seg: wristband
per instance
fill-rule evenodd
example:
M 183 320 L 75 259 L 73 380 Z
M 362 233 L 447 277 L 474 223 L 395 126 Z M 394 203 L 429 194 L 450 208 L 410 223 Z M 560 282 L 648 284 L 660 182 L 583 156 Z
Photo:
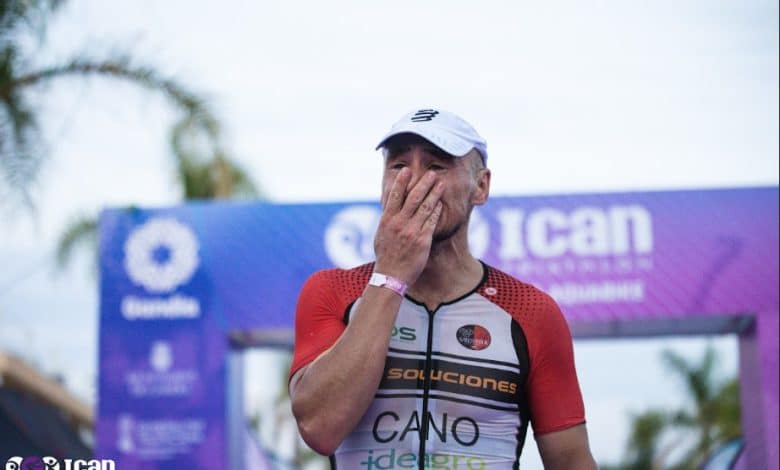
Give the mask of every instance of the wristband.
M 404 296 L 408 288 L 407 284 L 399 279 L 386 275 L 374 272 L 369 279 L 368 285 L 372 286 L 388 288 L 402 297 Z

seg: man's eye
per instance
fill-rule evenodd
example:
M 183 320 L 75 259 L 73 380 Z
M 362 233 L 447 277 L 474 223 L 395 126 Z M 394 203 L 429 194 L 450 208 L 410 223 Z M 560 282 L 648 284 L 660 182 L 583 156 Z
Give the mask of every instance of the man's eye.
M 391 165 L 391 169 L 398 170 L 399 170 L 405 167 L 407 165 L 404 163 L 399 162 Z
M 429 169 L 436 171 L 445 170 L 446 168 L 445 166 L 437 164 L 431 164 L 429 167 Z

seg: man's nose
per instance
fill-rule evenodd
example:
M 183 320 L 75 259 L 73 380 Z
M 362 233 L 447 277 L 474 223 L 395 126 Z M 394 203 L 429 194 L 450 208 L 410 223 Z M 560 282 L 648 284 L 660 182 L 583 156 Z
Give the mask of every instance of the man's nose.
M 422 177 L 426 174 L 428 170 L 425 164 L 423 157 L 423 152 L 419 149 L 413 149 L 411 153 L 411 157 L 409 161 L 409 168 L 412 173 L 412 177 L 408 186 L 408 190 L 409 189 L 413 188 Z

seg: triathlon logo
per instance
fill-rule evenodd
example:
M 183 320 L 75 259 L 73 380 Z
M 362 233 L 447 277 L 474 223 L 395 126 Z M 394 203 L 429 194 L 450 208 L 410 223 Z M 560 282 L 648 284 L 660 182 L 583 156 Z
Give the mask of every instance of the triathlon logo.
M 15 456 L 8 459 L 5 464 L 5 470 L 115 470 L 115 461 L 107 459 L 99 460 L 63 459 L 59 460 L 55 457 L 47 456 L 42 457 L 36 456 L 29 456 L 25 457 Z
M 472 350 L 482 350 L 488 347 L 491 342 L 491 337 L 489 331 L 485 328 L 479 325 L 464 325 L 457 330 L 456 335 L 458 342 L 465 347 Z
M 52 457 L 26 456 L 28 457 L 12 457 L 6 462 L 5 467 L 6 470 L 40 470 L 59 469 L 60 467 L 58 461 Z
M 325 250 L 332 263 L 341 268 L 351 268 L 372 261 L 374 257 L 373 239 L 381 216 L 380 210 L 373 206 L 359 205 L 357 206 L 350 206 L 342 210 L 335 215 L 325 230 L 324 240 Z
M 374 250 L 373 243 L 375 235 L 381 216 L 381 211 L 377 206 L 358 205 L 346 207 L 337 213 L 325 229 L 324 244 L 326 253 L 331 262 L 339 268 L 350 268 L 364 264 L 374 260 Z M 480 214 L 476 208 L 472 213 L 469 225 L 469 247 L 474 257 L 481 258 L 486 253 L 490 243 L 489 226 L 486 220 Z
M 437 115 L 440 113 L 436 110 L 430 109 L 424 109 L 418 111 L 412 116 L 411 121 L 415 122 L 430 121 Z
M 198 243 L 193 231 L 187 226 L 172 218 L 154 218 L 134 230 L 127 239 L 124 247 L 125 257 L 124 264 L 127 274 L 134 283 L 141 285 L 150 292 L 161 293 L 168 292 L 189 281 L 199 264 Z
M 51 457 L 47 457 L 47 459 L 53 459 L 53 466 L 47 465 L 43 458 L 36 456 L 29 456 L 25 457 L 12 457 L 6 462 L 5 467 L 6 470 L 36 470 L 59 469 L 59 463 Z

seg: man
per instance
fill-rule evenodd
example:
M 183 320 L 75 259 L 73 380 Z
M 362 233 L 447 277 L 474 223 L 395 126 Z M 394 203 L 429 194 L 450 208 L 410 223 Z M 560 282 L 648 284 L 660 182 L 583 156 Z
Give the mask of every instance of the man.
M 332 467 L 342 469 L 434 468 L 461 469 L 516 469 L 528 426 L 531 422 L 539 450 L 546 469 L 596 469 L 588 444 L 583 405 L 574 366 L 570 331 L 554 300 L 542 292 L 476 260 L 468 250 L 467 229 L 472 208 L 488 201 L 491 173 L 485 166 L 487 155 L 486 143 L 465 120 L 442 110 L 423 109 L 403 116 L 379 144 L 385 157 L 381 200 L 383 211 L 374 242 L 376 262 L 348 270 L 325 270 L 310 276 L 302 290 L 297 306 L 295 344 L 290 383 L 293 412 L 303 439 L 317 452 L 331 456 Z

